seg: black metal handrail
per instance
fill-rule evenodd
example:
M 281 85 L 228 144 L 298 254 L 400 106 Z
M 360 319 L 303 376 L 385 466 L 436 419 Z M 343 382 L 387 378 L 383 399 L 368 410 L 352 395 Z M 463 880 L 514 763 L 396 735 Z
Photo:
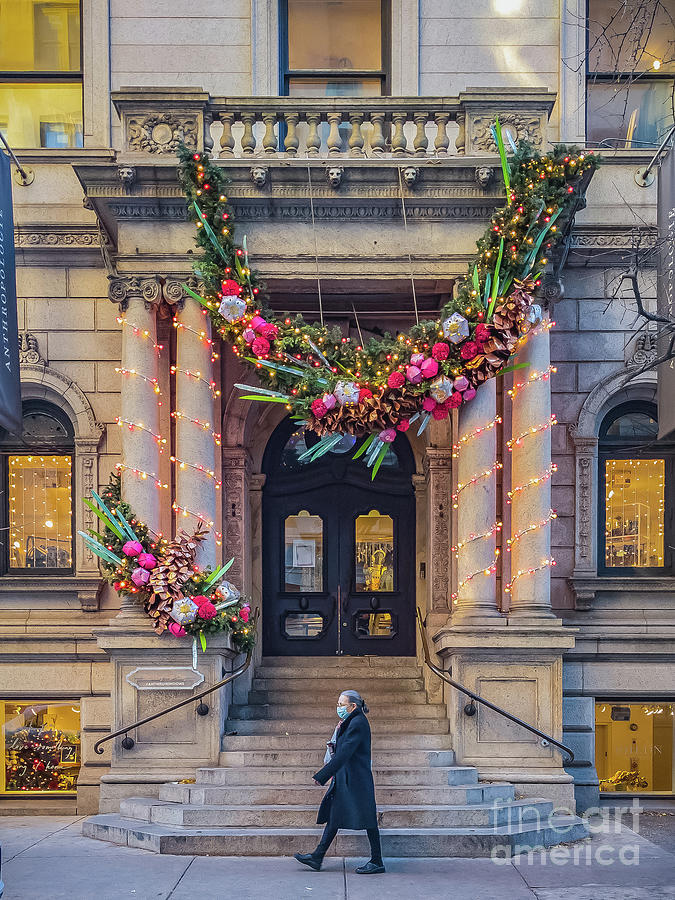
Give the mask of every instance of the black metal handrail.
M 569 763 L 573 762 L 575 757 L 573 751 L 568 747 L 547 734 L 475 693 L 451 678 L 448 674 L 433 663 L 431 659 L 425 627 L 419 607 L 417 607 L 417 617 L 426 665 L 441 679 L 462 693 L 471 698 L 470 703 L 465 704 L 464 711 L 466 715 L 471 716 L 476 714 L 476 702 L 480 703 L 518 725 L 528 730 L 542 739 L 542 746 L 554 745 L 570 756 Z
M 94 744 L 94 752 L 101 755 L 104 751 L 101 745 L 119 736 L 124 735 L 121 745 L 125 750 L 131 750 L 135 744 L 134 739 L 129 736 L 128 732 L 140 726 L 157 719 L 193 702 L 197 701 L 230 683 L 244 673 L 249 667 L 252 659 L 253 647 L 250 647 L 242 664 L 217 683 L 194 695 L 152 715 L 139 720 L 104 737 Z M 200 701 L 195 712 L 202 717 L 209 713 L 209 705 Z M 255 610 L 252 625 L 254 632 L 256 629 L 259 610 Z

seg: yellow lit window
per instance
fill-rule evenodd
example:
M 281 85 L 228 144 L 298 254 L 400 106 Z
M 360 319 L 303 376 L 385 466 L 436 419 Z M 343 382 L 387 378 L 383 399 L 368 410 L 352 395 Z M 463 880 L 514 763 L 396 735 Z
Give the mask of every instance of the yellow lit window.
M 72 568 L 72 509 L 71 476 L 72 458 L 68 456 L 10 455 L 8 461 L 9 485 L 9 507 L 10 569 L 67 570 Z
M 0 794 L 51 793 L 75 793 L 80 767 L 80 705 L 71 701 L 56 702 L 42 701 L 33 702 L 19 701 L 7 701 L 0 704 L 4 756 L 4 764 L 0 773 Z
M 393 519 L 388 515 L 382 515 L 376 510 L 371 510 L 368 514 L 358 516 L 355 523 L 356 583 L 356 592 L 385 592 L 394 590 L 394 544 Z
M 80 0 L 0 0 L 0 128 L 14 148 L 39 148 L 82 147 L 83 134 Z
M 595 736 L 596 766 L 602 792 L 672 793 L 675 786 L 673 782 L 673 755 L 675 723 L 675 706 L 672 702 L 652 701 L 644 703 L 635 703 L 613 700 L 609 702 L 596 702 L 595 712 L 596 732 Z
M 323 522 L 320 516 L 310 514 L 307 510 L 300 510 L 297 515 L 288 516 L 285 521 L 285 592 L 321 592 L 323 588 Z
M 665 461 L 661 459 L 606 459 L 605 464 L 605 564 L 609 567 L 662 567 L 664 563 L 664 543 Z

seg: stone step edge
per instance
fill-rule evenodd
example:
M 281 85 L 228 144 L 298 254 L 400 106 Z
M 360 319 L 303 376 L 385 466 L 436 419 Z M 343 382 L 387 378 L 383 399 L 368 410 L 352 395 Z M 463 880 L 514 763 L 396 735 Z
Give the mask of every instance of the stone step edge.
M 473 804 L 406 804 L 402 805 L 382 804 L 377 805 L 377 813 L 389 811 L 399 812 L 408 810 L 419 811 L 458 811 L 465 810 L 471 812 L 476 811 L 491 811 L 497 809 L 522 809 L 531 806 L 544 804 L 553 807 L 553 801 L 543 798 L 529 798 L 517 800 L 498 800 Z M 255 810 L 268 810 L 317 811 L 316 803 L 312 805 L 302 804 L 247 804 L 243 805 L 225 804 L 191 804 L 178 801 L 169 801 L 152 798 L 136 798 L 132 797 L 121 801 L 122 805 L 141 804 L 147 808 L 156 806 L 178 808 L 191 811 L 196 810 L 212 811 Z
M 511 782 L 502 781 L 500 782 L 480 781 L 475 783 L 463 784 L 419 785 L 385 785 L 378 782 L 375 786 L 376 791 L 379 787 L 391 789 L 412 790 L 435 790 L 448 788 L 454 790 L 469 790 L 479 788 L 506 788 L 511 786 Z M 180 786 L 200 790 L 216 788 L 220 789 L 235 790 L 239 785 L 221 785 L 208 782 L 182 782 L 168 781 L 162 783 L 161 786 Z M 288 791 L 313 789 L 317 785 L 281 785 L 277 782 L 269 785 L 259 784 L 246 786 L 251 790 L 266 789 L 284 789 Z M 328 783 L 322 787 L 327 790 Z

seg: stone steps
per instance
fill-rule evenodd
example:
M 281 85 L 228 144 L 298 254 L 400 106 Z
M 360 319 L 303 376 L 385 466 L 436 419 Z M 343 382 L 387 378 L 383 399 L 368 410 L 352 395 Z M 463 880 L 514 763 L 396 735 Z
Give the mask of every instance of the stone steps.
M 261 719 L 228 719 L 226 724 L 227 734 L 234 732 L 239 735 L 269 735 L 293 733 L 297 735 L 310 734 L 319 734 L 325 743 L 331 737 L 337 720 L 334 716 L 329 718 Z M 407 733 L 416 734 L 422 731 L 427 735 L 448 733 L 450 723 L 444 718 L 420 720 L 416 718 L 380 719 L 372 716 L 370 725 L 379 730 L 402 734 Z
M 256 749 L 222 750 L 219 757 L 219 765 L 223 767 L 244 767 L 250 771 L 258 767 L 276 766 L 278 771 L 283 771 L 283 767 L 294 767 L 309 766 L 313 773 L 322 767 L 325 750 L 325 743 L 310 749 L 278 749 L 260 750 Z M 374 767 L 401 767 L 405 766 L 414 767 L 426 766 L 433 767 L 443 767 L 452 766 L 455 762 L 454 750 L 398 749 L 390 750 L 374 749 L 372 755 Z M 227 737 L 228 745 L 233 739 Z
M 231 720 L 291 720 L 298 721 L 298 715 L 303 720 L 310 719 L 328 723 L 335 727 L 336 718 L 334 714 L 335 698 L 329 707 L 316 701 L 317 706 L 308 706 L 304 704 L 300 707 L 286 704 L 233 704 L 230 710 Z M 373 705 L 368 719 L 373 723 L 377 723 L 412 718 L 418 721 L 422 719 L 438 720 L 445 718 L 445 707 L 441 704 L 390 703 L 383 705 Z
M 231 734 L 226 731 L 221 743 L 222 750 L 321 750 L 322 757 L 325 752 L 326 744 L 332 733 L 332 729 L 327 732 L 315 727 L 308 733 L 298 733 L 295 729 L 286 733 L 275 733 L 259 734 L 243 733 Z M 393 735 L 373 735 L 372 745 L 375 752 L 382 750 L 452 750 L 452 738 L 448 733 L 426 734 L 404 733 Z M 227 729 L 231 723 L 226 723 Z
M 91 817 L 83 822 L 83 834 L 89 837 L 164 854 L 212 856 L 289 856 L 314 849 L 323 828 L 210 828 L 194 829 L 143 823 L 115 814 L 104 814 Z M 524 822 L 513 825 L 447 828 L 388 828 L 381 831 L 382 848 L 384 857 L 485 857 L 497 852 L 503 857 L 514 853 L 581 839 L 587 836 L 588 830 L 584 822 L 576 816 L 555 816 L 542 828 L 538 822 Z M 369 846 L 365 833 L 340 832 L 328 851 L 330 856 L 369 857 Z
M 224 827 L 311 828 L 316 825 L 317 805 L 261 805 L 253 807 L 238 805 L 192 805 L 137 798 L 121 802 L 120 814 L 127 818 L 160 825 L 173 825 L 190 828 Z M 380 828 L 427 828 L 500 826 L 530 821 L 547 822 L 554 806 L 550 801 L 534 799 L 501 804 L 451 805 L 409 805 L 405 806 L 385 805 L 378 806 L 378 820 Z
M 249 704 L 256 705 L 274 704 L 280 706 L 303 704 L 308 709 L 306 698 L 306 686 L 301 689 L 297 687 L 281 690 L 275 688 L 263 689 L 252 689 L 249 693 Z M 400 691 L 398 681 L 396 687 L 396 705 L 413 705 L 419 708 L 427 703 L 426 693 L 421 682 L 417 687 L 411 686 L 409 690 Z M 364 691 L 368 704 L 372 711 L 381 711 L 382 707 L 392 704 L 393 695 L 390 689 L 385 689 L 378 687 L 375 691 L 372 687 Z M 338 694 L 335 690 L 318 687 L 312 690 L 312 703 L 318 707 L 331 709 L 337 704 Z
M 197 770 L 196 779 L 198 783 L 228 786 L 247 786 L 272 784 L 306 786 L 312 784 L 312 775 L 317 771 L 316 767 L 301 766 L 284 768 L 267 765 L 258 767 L 202 768 Z M 472 767 L 382 767 L 374 766 L 373 776 L 377 785 L 398 786 L 404 785 L 419 786 L 473 784 L 478 782 L 477 770 Z
M 334 679 L 328 679 L 296 673 L 295 677 L 262 677 L 256 674 L 252 681 L 252 691 L 265 691 L 272 690 L 292 695 L 295 691 L 303 702 L 307 702 L 309 688 L 313 700 L 316 692 L 332 697 L 332 702 L 336 703 L 341 690 L 352 689 L 362 693 L 368 703 L 375 696 L 392 696 L 391 687 L 384 679 L 375 680 L 371 677 L 353 677 Z M 396 694 L 424 691 L 424 682 L 419 674 L 394 679 Z

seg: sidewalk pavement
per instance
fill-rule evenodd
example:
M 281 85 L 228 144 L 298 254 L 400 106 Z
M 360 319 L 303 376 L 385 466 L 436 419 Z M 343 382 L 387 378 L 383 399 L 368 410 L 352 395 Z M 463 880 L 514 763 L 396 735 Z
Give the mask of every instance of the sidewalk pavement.
M 313 900 L 414 900 L 428 898 L 460 900 L 675 900 L 675 856 L 618 822 L 611 822 L 588 840 L 555 848 L 551 851 L 494 861 L 490 859 L 386 859 L 387 874 L 361 877 L 352 870 L 364 860 L 329 857 L 320 873 L 303 868 L 293 858 L 253 857 L 222 858 L 166 856 L 87 839 L 80 834 L 81 818 L 52 816 L 48 817 L 0 817 L 5 900 L 189 900 L 299 900 L 304 897 Z

